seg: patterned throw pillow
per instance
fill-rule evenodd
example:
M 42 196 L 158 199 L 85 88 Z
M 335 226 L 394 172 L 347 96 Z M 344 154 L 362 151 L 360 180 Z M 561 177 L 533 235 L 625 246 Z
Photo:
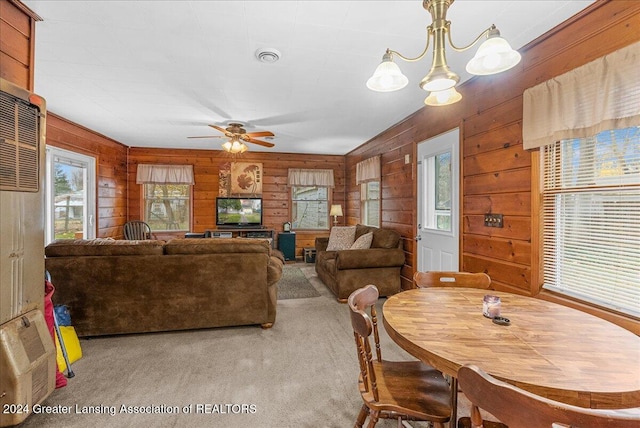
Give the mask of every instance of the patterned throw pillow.
M 342 250 L 349 249 L 355 240 L 355 234 L 356 230 L 355 226 L 334 226 L 331 231 L 327 248 L 327 251 L 337 251 Z
M 374 233 L 370 232 L 361 236 L 351 245 L 350 249 L 370 249 L 373 238 L 373 234 Z

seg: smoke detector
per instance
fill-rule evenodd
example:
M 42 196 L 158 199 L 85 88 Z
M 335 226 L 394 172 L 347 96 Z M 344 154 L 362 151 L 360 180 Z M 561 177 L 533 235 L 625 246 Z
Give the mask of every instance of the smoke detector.
M 265 63 L 274 63 L 280 59 L 281 53 L 277 49 L 271 48 L 261 48 L 256 51 L 255 55 L 258 60 Z

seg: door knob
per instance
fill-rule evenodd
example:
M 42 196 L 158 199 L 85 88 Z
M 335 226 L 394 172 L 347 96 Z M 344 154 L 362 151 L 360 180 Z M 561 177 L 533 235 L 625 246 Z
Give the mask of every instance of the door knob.
M 420 241 L 422 239 L 421 236 L 422 235 L 418 235 L 414 237 L 415 241 Z

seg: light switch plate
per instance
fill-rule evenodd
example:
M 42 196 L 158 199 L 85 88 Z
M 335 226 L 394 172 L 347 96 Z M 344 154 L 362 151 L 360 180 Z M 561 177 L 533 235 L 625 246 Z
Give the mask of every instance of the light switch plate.
M 490 227 L 503 228 L 503 215 L 501 214 L 485 214 L 484 217 L 484 224 L 486 227 Z

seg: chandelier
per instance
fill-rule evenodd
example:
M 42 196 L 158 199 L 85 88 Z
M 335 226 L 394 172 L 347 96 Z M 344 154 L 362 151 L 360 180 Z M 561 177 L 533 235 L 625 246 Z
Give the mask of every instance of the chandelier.
M 513 50 L 507 41 L 501 37 L 498 29 L 493 25 L 484 31 L 472 42 L 468 46 L 458 47 L 453 44 L 450 31 L 451 22 L 446 20 L 446 12 L 455 0 L 423 0 L 423 7 L 431 14 L 432 24 L 427 27 L 427 41 L 423 52 L 415 58 L 408 58 L 393 50 L 387 49 L 380 63 L 372 76 L 367 82 L 367 87 L 372 90 L 382 92 L 394 91 L 404 88 L 408 82 L 407 78 L 393 60 L 394 54 L 406 62 L 413 62 L 421 60 L 427 53 L 433 37 L 433 58 L 431 68 L 420 84 L 421 89 L 431 93 L 425 98 L 425 104 L 436 106 L 452 104 L 460 100 L 462 96 L 455 88 L 461 78 L 447 65 L 445 50 L 445 38 L 454 51 L 460 52 L 465 51 L 472 47 L 486 35 L 486 40 L 481 44 L 475 55 L 469 62 L 466 67 L 467 72 L 476 75 L 486 75 L 495 74 L 510 69 L 520 62 L 521 56 L 517 51 Z
M 222 148 L 226 151 L 233 154 L 240 154 L 245 152 L 249 149 L 244 142 L 239 139 L 241 138 L 237 135 L 233 135 L 230 140 L 222 144 Z

